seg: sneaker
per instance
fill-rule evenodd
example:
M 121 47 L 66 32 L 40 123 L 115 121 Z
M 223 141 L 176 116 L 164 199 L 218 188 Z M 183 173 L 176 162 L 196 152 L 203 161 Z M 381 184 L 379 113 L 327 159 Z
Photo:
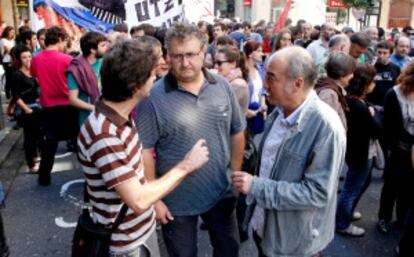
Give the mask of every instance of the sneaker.
M 380 219 L 377 224 L 377 228 L 381 233 L 388 234 L 390 231 L 390 224 L 384 220 L 382 219 Z
M 346 229 L 342 229 L 342 230 L 339 229 L 335 230 L 339 233 L 350 236 L 355 237 L 361 237 L 365 235 L 365 230 L 352 224 L 350 224 Z
M 352 216 L 352 221 L 360 220 L 362 218 L 362 214 L 359 212 L 355 211 Z

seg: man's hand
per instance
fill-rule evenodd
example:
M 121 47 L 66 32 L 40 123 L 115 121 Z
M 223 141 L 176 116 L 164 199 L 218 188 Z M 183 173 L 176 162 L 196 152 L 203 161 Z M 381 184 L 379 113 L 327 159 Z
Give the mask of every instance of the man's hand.
M 204 139 L 201 139 L 197 141 L 197 142 L 192 148 L 186 155 L 184 159 L 179 165 L 183 165 L 184 168 L 190 173 L 202 167 L 208 160 L 209 152 Z
M 234 171 L 232 175 L 232 181 L 235 188 L 240 192 L 244 194 L 246 194 L 249 192 L 253 178 L 253 176 L 246 172 L 240 171 Z
M 174 220 L 174 219 L 167 206 L 160 200 L 154 204 L 154 209 L 156 213 L 156 219 L 160 221 L 163 225 L 167 224 L 168 222 Z

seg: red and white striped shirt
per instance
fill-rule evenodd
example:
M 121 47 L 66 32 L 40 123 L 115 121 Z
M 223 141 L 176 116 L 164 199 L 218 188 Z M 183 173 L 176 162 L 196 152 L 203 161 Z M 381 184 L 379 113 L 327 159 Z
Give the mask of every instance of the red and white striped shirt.
M 137 177 L 142 184 L 146 183 L 141 155 L 142 147 L 137 132 L 133 123 L 123 118 L 114 110 L 102 102 L 98 102 L 95 110 L 87 119 L 81 129 L 78 141 L 78 158 L 83 169 L 87 185 L 87 189 L 92 207 L 91 215 L 93 220 L 97 223 L 107 226 L 113 224 L 121 208 L 123 203 L 120 197 L 114 189 L 114 187 L 132 178 Z M 151 208 L 142 213 L 134 213 L 132 209 L 128 209 L 126 216 L 116 231 L 112 234 L 110 251 L 118 253 L 127 252 L 131 251 L 143 244 L 155 229 L 155 214 L 153 208 Z

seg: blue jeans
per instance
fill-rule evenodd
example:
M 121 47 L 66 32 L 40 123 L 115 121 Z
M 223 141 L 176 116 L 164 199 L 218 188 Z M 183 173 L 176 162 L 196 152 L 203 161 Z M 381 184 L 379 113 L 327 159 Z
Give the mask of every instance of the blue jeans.
M 236 214 L 235 208 L 237 199 L 235 195 L 230 196 L 226 195 L 213 207 L 203 214 L 191 216 L 174 216 L 174 220 L 164 225 L 162 229 L 166 246 L 170 257 L 197 257 L 197 226 L 199 215 L 207 227 L 213 249 L 213 257 L 237 257 L 239 250 L 239 236 L 237 227 Z
M 373 159 L 369 159 L 364 165 L 356 165 L 348 164 L 348 172 L 345 181 L 343 189 L 338 202 L 336 217 L 336 229 L 346 229 L 351 223 L 352 216 L 355 208 L 359 201 L 362 195 L 368 187 L 371 181 L 371 172 L 373 168 Z

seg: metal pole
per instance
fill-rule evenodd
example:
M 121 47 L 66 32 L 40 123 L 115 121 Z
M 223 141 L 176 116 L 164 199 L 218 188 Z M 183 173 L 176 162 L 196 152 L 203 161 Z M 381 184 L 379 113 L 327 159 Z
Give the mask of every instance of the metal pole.
M 19 15 L 17 7 L 16 0 L 13 0 L 11 1 L 12 5 L 13 16 L 14 22 L 14 26 L 16 30 L 16 32 L 19 26 L 19 19 L 18 15 Z
M 378 8 L 379 11 L 377 19 L 377 27 L 380 27 L 380 23 L 382 8 L 382 1 L 379 1 L 379 8 L 378 6 L 379 10 Z

